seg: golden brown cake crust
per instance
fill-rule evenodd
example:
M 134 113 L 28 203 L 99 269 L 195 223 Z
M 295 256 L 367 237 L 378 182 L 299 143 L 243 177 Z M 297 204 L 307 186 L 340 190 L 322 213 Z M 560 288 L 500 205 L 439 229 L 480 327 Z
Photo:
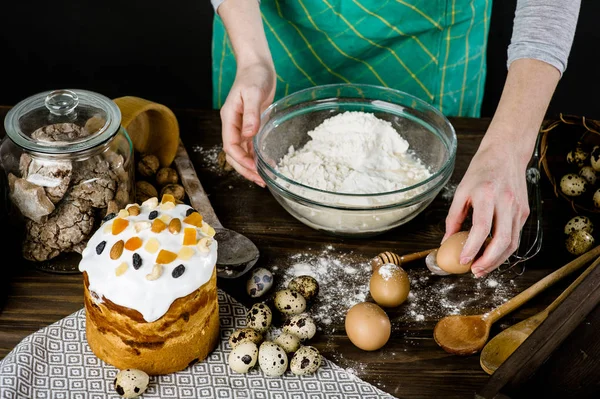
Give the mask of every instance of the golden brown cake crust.
M 97 357 L 119 369 L 133 368 L 142 370 L 151 375 L 167 374 L 182 370 L 194 363 L 204 359 L 214 350 L 219 340 L 219 312 L 215 269 L 209 281 L 191 294 L 174 301 L 165 315 L 154 322 L 145 322 L 140 313 L 135 310 L 114 304 L 105 298 L 98 304 L 94 301 L 88 288 L 89 284 L 86 271 L 84 274 L 84 301 L 86 312 L 86 332 L 88 344 Z

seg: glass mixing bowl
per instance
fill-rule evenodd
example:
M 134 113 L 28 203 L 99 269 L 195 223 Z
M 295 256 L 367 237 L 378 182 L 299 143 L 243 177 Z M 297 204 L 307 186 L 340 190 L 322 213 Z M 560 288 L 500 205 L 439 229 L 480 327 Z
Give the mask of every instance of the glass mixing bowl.
M 253 142 L 258 172 L 277 201 L 293 216 L 310 227 L 338 236 L 364 237 L 377 235 L 408 222 L 428 206 L 447 182 L 454 170 L 457 141 L 453 126 L 441 112 L 418 98 L 397 90 L 369 85 L 335 84 L 314 87 L 300 91 L 285 97 L 272 104 L 261 116 L 261 127 Z M 394 128 L 409 144 L 409 150 L 428 167 L 431 176 L 415 185 L 394 191 L 369 194 L 344 193 L 327 191 L 308 186 L 284 176 L 276 169 L 280 159 L 287 153 L 291 145 L 298 149 L 312 138 L 307 134 L 328 118 L 345 111 L 359 111 L 372 113 L 377 117 L 391 123 Z

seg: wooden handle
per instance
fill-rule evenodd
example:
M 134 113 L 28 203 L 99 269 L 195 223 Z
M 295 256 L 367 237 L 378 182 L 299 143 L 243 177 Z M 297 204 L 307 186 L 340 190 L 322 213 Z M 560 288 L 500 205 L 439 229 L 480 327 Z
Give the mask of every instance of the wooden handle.
M 583 254 L 559 269 L 548 275 L 519 294 L 493 310 L 484 315 L 484 319 L 492 323 L 511 312 L 522 305 L 535 296 L 561 279 L 582 267 L 590 261 L 600 255 L 600 246 L 598 246 Z
M 564 301 L 579 284 L 600 264 L 600 256 L 585 270 L 581 274 L 578 278 L 571 283 L 546 309 L 547 312 L 550 313 L 557 308 L 560 303 Z
M 210 201 L 197 176 L 193 165 L 188 156 L 183 143 L 179 139 L 179 144 L 174 163 L 180 175 L 181 180 L 185 190 L 190 200 L 191 205 L 201 214 L 203 218 L 210 225 L 215 228 L 223 228 L 215 213 Z
M 425 257 L 430 253 L 438 249 L 439 248 L 432 248 L 434 249 L 430 249 L 418 252 L 400 256 L 400 259 L 401 263 L 404 263 L 419 259 L 421 259 Z

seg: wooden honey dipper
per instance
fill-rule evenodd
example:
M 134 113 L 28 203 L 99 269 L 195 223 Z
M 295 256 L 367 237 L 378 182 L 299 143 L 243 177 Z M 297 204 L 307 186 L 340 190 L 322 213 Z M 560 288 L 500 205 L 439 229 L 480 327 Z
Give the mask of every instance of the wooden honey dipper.
M 381 266 L 385 264 L 390 263 L 400 266 L 405 263 L 424 258 L 430 253 L 438 249 L 439 248 L 430 249 L 418 252 L 407 254 L 401 256 L 393 252 L 387 251 L 381 253 L 374 257 L 370 262 L 373 272 L 376 272 Z

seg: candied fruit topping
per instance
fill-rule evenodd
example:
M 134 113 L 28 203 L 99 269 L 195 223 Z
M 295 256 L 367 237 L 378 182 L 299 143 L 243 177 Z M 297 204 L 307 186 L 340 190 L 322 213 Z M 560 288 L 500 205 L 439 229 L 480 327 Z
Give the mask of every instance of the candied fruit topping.
M 142 246 L 142 239 L 136 236 L 129 238 L 125 244 L 125 249 L 132 251 L 136 250 Z
M 134 225 L 135 230 L 139 233 L 141 231 L 147 229 L 151 227 L 151 223 L 146 221 L 138 221 L 140 222 L 135 222 Z
M 195 249 L 194 251 L 193 247 L 187 246 L 186 247 L 182 247 L 178 254 L 178 259 L 185 260 L 183 261 L 189 260 L 195 253 Z
M 195 245 L 197 242 L 196 238 L 197 234 L 197 232 L 195 228 L 185 228 L 184 230 L 183 245 Z
M 201 229 L 200 227 L 201 232 L 210 237 L 214 237 L 216 233 L 213 227 L 208 224 L 209 223 L 204 222 L 202 225 Z
M 174 204 L 176 202 L 174 196 L 170 194 L 164 194 L 162 198 L 161 203 L 163 203 L 170 202 Z
M 118 213 L 118 217 L 121 218 L 125 219 L 126 218 L 129 216 L 130 216 L 129 211 L 125 209 L 121 209 Z
M 182 263 L 174 268 L 172 272 L 172 276 L 173 278 L 177 278 L 181 276 L 185 271 L 185 267 Z
M 101 255 L 104 250 L 106 245 L 106 241 L 101 241 L 96 247 L 96 253 L 99 255 Z
M 167 210 L 171 210 L 171 209 L 175 208 L 175 204 L 172 202 L 165 202 L 160 204 L 159 209 L 167 211 Z
M 162 250 L 161 249 L 156 259 L 156 263 L 159 264 L 166 264 L 170 263 L 176 259 L 177 258 L 177 254 L 167 250 Z
M 159 233 L 166 229 L 167 227 L 167 225 L 160 219 L 154 219 L 152 223 L 151 230 L 151 231 L 155 233 Z
M 193 225 L 200 228 L 202 225 L 203 218 L 202 217 L 198 212 L 192 212 L 190 215 L 185 217 L 183 221 L 185 223 Z
M 146 251 L 150 253 L 156 253 L 158 250 L 160 245 L 159 241 L 155 238 L 149 238 L 144 247 Z
M 129 224 L 129 221 L 125 219 L 120 218 L 116 218 L 113 223 L 112 226 L 112 233 L 113 235 L 117 235 L 119 234 L 126 229 Z
M 120 276 L 124 274 L 126 272 L 128 268 L 128 264 L 126 262 L 122 262 L 115 270 L 115 272 L 116 276 Z

